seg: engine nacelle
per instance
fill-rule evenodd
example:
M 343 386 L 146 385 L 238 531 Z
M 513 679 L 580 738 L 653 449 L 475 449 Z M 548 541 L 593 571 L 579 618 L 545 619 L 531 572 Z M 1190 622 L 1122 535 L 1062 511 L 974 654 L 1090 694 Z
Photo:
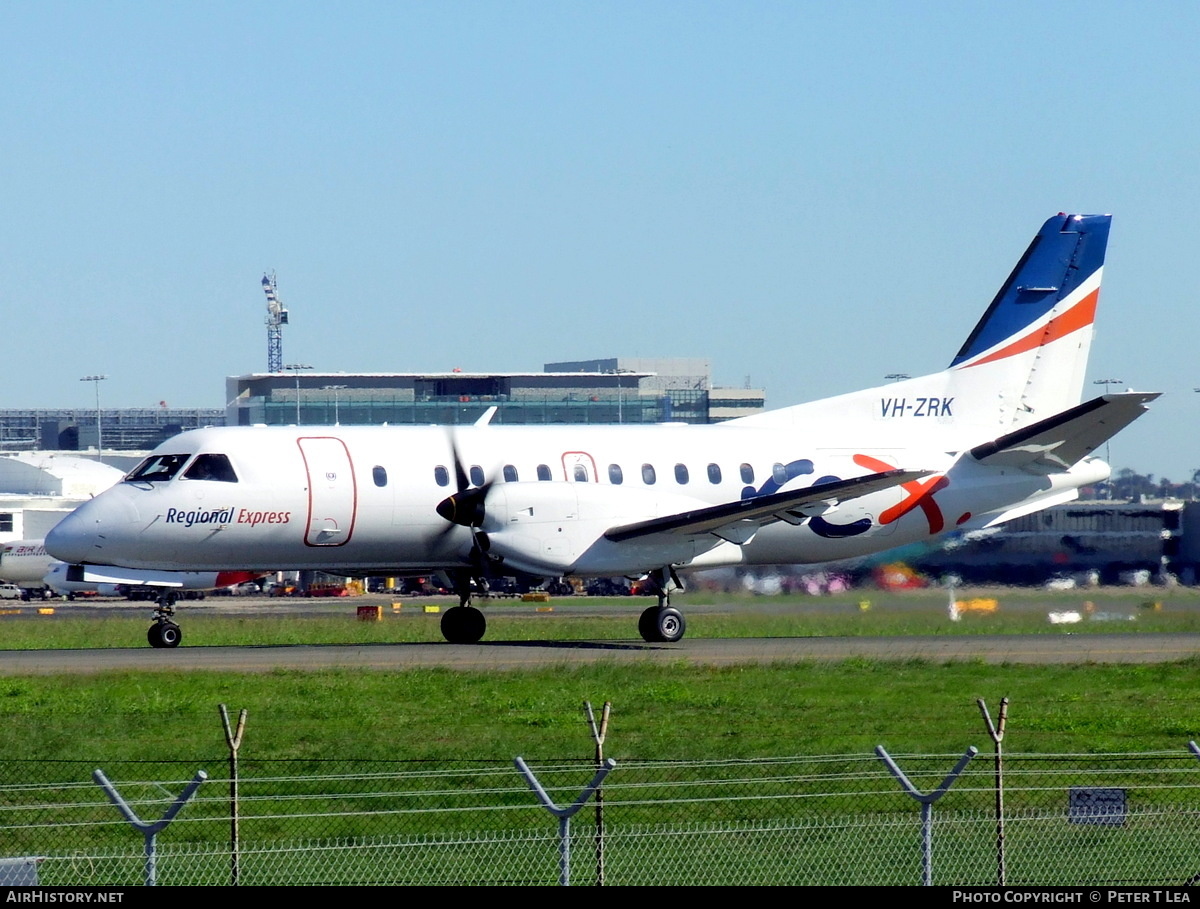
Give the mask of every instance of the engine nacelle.
M 707 503 L 695 498 L 648 489 L 580 483 L 517 482 L 496 484 L 488 492 L 481 530 L 485 533 L 490 554 L 504 558 L 505 563 L 533 574 L 559 575 L 577 573 L 604 575 L 631 574 L 686 561 L 720 543 L 716 537 L 692 538 L 655 535 L 653 547 L 636 540 L 617 544 L 605 539 L 603 533 L 611 528 L 659 516 L 706 507 Z

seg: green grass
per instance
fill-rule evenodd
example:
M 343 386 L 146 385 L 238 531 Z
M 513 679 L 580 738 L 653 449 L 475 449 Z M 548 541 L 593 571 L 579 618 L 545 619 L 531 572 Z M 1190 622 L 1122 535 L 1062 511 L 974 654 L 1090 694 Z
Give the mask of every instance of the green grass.
M 491 673 L 427 669 L 403 671 L 278 671 L 266 674 L 182 673 L 127 673 L 0 679 L 0 740 L 7 755 L 41 759 L 179 759 L 225 753 L 216 704 L 250 711 L 244 757 L 508 760 L 519 753 L 547 758 L 583 758 L 591 753 L 591 740 L 580 708 L 583 701 L 614 703 L 607 754 L 648 759 L 687 759 L 865 752 L 880 743 L 893 752 L 950 752 L 989 744 L 974 699 L 984 697 L 994 713 L 1002 695 L 1012 699 L 1006 748 L 1022 751 L 1121 751 L 1181 748 L 1200 731 L 1195 695 L 1200 679 L 1200 660 L 1172 664 L 1028 666 L 851 660 L 840 664 L 725 667 L 581 665 L 519 672 Z

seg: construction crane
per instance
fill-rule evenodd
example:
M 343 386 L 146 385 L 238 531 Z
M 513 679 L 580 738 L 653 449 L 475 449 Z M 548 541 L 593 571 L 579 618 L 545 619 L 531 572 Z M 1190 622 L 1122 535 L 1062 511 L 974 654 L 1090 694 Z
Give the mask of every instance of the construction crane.
M 282 327 L 288 323 L 288 311 L 282 304 L 277 293 L 276 273 L 272 272 L 263 276 L 262 286 L 267 298 L 267 315 L 266 319 L 267 335 L 268 372 L 273 373 L 281 372 L 283 368 L 282 343 Z

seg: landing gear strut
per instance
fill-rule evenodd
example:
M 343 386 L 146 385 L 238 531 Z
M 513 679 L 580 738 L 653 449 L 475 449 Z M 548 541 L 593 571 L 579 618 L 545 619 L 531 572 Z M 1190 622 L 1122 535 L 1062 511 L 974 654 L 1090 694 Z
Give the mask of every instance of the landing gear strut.
M 486 620 L 482 612 L 471 604 L 472 590 L 472 579 L 470 571 L 456 571 L 451 573 L 453 588 L 460 600 L 459 605 L 448 609 L 441 619 L 440 628 L 444 638 L 451 644 L 473 644 L 482 639 L 486 630 Z
M 148 630 L 147 639 L 150 645 L 155 648 L 175 648 L 181 643 L 182 633 L 180 627 L 171 620 L 174 615 L 175 594 L 165 591 L 159 595 L 153 614 L 153 623 Z
M 643 639 L 650 643 L 673 643 L 683 639 L 686 629 L 686 622 L 681 612 L 670 606 L 670 592 L 674 589 L 683 590 L 683 586 L 672 568 L 667 568 L 651 571 L 647 580 L 654 586 L 658 601 L 657 605 L 648 607 L 640 616 L 638 626 L 639 632 Z

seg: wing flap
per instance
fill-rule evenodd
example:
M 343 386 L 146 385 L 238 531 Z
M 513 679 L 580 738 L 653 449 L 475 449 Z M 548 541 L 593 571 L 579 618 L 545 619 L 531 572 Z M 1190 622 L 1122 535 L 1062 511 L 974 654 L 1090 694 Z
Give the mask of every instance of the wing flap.
M 845 480 L 841 480 L 801 489 L 774 493 L 651 519 L 613 528 L 605 532 L 604 536 L 614 542 L 622 542 L 655 534 L 696 535 L 709 533 L 734 542 L 744 542 L 763 525 L 780 519 L 796 525 L 812 514 L 820 514 L 838 503 L 897 486 L 930 475 L 932 471 L 892 470 Z
M 1149 402 L 1158 397 L 1158 393 L 1127 393 L 1100 396 L 1019 430 L 973 448 L 969 452 L 978 461 L 989 466 L 1018 468 L 1035 472 L 1054 473 L 1068 468 L 1093 452 L 1114 435 L 1144 413 Z

